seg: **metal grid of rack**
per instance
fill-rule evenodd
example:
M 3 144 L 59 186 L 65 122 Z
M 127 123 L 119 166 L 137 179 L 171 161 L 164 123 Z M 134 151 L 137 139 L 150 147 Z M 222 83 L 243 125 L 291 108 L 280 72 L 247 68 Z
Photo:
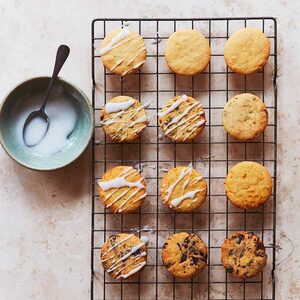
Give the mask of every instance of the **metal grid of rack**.
M 91 49 L 93 90 L 92 99 L 96 123 L 92 151 L 93 160 L 92 173 L 91 277 L 91 299 L 275 299 L 275 280 L 276 196 L 277 92 L 276 87 L 277 65 L 277 24 L 275 19 L 271 17 L 253 18 L 162 19 L 95 19 L 92 23 Z M 144 270 L 136 279 L 117 281 L 106 275 L 100 266 L 99 253 L 101 245 L 111 234 L 145 228 L 145 226 L 154 230 L 142 233 L 150 238 L 148 249 L 148 263 Z M 148 195 L 140 211 L 129 215 L 115 214 L 104 208 L 98 196 L 97 182 L 106 170 L 117 165 L 138 165 L 142 170 L 148 186 Z M 227 201 L 224 191 L 224 179 L 231 166 L 242 160 L 256 161 L 266 166 L 272 175 L 274 188 L 271 198 L 263 207 L 249 211 L 237 209 Z M 103 134 L 100 124 L 101 107 L 110 99 L 121 94 L 132 96 L 144 103 L 152 101 L 147 111 L 151 118 L 149 126 L 137 141 L 124 144 L 120 144 L 109 141 Z M 190 163 L 203 174 L 208 184 L 207 201 L 201 208 L 190 214 L 176 213 L 163 207 L 159 194 L 159 186 L 164 172 L 173 167 Z M 166 101 L 175 95 L 189 94 L 202 103 L 206 114 L 207 122 L 205 131 L 191 143 L 175 143 L 161 136 L 156 113 Z M 145 41 L 148 54 L 146 63 L 139 71 L 121 78 L 108 72 L 103 66 L 97 52 L 99 45 L 107 33 L 111 30 L 129 24 L 130 29 L 139 32 Z M 233 232 L 241 230 L 254 231 L 264 242 L 268 256 L 268 263 L 263 272 L 254 278 L 246 280 L 236 279 L 227 274 L 220 261 L 220 247 L 224 239 Z M 212 52 L 211 61 L 205 72 L 189 77 L 179 76 L 170 72 L 165 62 L 163 49 L 166 41 L 173 32 L 184 28 L 194 28 L 199 30 L 208 38 Z M 233 139 L 226 134 L 222 126 L 221 116 L 224 105 L 232 96 L 244 92 L 249 92 L 260 96 L 268 107 L 269 123 L 264 134 L 252 141 L 240 142 Z M 166 238 L 173 233 L 181 231 L 193 232 L 200 235 L 209 249 L 208 266 L 202 273 L 192 279 L 186 280 L 175 279 L 166 272 L 161 260 L 161 248 Z M 223 54 L 224 43 L 232 33 L 244 27 L 258 27 L 268 36 L 271 46 L 270 58 L 264 70 L 256 74 L 244 76 L 231 72 L 225 64 Z

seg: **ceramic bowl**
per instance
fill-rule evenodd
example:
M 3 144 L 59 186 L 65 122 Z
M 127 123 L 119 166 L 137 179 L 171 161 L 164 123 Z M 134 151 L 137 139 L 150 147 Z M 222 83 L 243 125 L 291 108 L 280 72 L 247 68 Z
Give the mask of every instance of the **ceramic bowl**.
M 37 154 L 26 147 L 16 127 L 21 125 L 17 125 L 17 115 L 16 110 L 20 105 L 21 102 L 37 94 L 44 93 L 50 80 L 50 77 L 39 77 L 28 80 L 22 83 L 9 93 L 2 103 L 0 109 L 0 141 L 5 151 L 13 160 L 21 165 L 33 170 L 46 171 L 53 170 L 64 167 L 78 158 L 84 151 L 87 147 L 91 139 L 93 133 L 94 123 L 93 110 L 89 100 L 79 88 L 68 82 L 60 78 L 58 78 L 53 89 L 61 89 L 65 95 L 73 101 L 69 101 L 76 111 L 77 116 L 76 125 L 72 132 L 68 137 L 68 141 L 65 147 L 59 152 L 45 155 Z M 49 102 L 52 101 L 50 97 Z M 43 99 L 40 100 L 42 104 Z

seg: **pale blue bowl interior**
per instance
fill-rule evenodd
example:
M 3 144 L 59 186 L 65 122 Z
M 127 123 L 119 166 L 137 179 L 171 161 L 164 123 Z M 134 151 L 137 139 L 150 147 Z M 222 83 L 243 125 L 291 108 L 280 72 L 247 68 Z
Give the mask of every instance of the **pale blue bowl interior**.
M 40 77 L 32 79 L 21 84 L 12 91 L 3 102 L 0 113 L 0 137 L 2 145 L 6 152 L 17 162 L 26 167 L 37 170 L 52 170 L 60 168 L 69 164 L 79 157 L 88 145 L 92 135 L 94 122 L 92 109 L 88 99 L 80 90 L 62 79 L 58 79 L 55 84 L 55 88 L 63 89 L 64 94 L 68 96 L 77 113 L 77 119 L 75 127 L 68 139 L 69 139 L 67 146 L 61 151 L 54 154 L 44 155 L 36 154 L 29 151 L 24 144 L 17 136 L 16 129 L 16 108 L 20 102 L 37 93 L 40 93 L 46 90 L 50 78 L 46 77 Z

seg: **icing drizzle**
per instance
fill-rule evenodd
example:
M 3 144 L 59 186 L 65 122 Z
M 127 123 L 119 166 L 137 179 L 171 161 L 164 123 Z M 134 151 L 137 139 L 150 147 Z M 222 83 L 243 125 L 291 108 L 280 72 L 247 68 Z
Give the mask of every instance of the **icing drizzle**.
M 177 208 L 184 200 L 188 199 L 192 199 L 192 203 L 196 201 L 195 197 L 197 193 L 204 191 L 207 187 L 201 188 L 199 188 L 193 191 L 185 192 L 186 187 L 190 184 L 193 184 L 202 180 L 203 178 L 204 177 L 200 176 L 191 179 L 191 175 L 193 171 L 193 169 L 191 165 L 189 165 L 189 166 L 182 169 L 181 172 L 175 182 L 169 186 L 165 192 L 164 197 L 164 199 L 163 203 L 166 204 L 169 200 L 174 190 L 179 183 L 183 180 L 184 180 L 182 187 L 181 194 L 181 196 L 173 199 L 168 206 Z
M 147 194 L 145 186 L 142 184 L 143 178 L 141 178 L 135 182 L 129 181 L 125 178 L 133 174 L 137 175 L 138 174 L 137 170 L 130 166 L 125 169 L 125 170 L 121 172 L 120 176 L 112 179 L 108 181 L 99 181 L 98 184 L 103 191 L 107 191 L 112 190 L 112 191 L 105 194 L 104 204 L 105 204 L 107 208 L 111 207 L 115 203 L 124 198 L 124 200 L 118 206 L 113 213 L 120 213 L 125 210 L 130 200 L 142 190 L 145 192 L 139 197 L 133 201 L 130 202 L 130 205 L 142 200 L 146 197 Z M 120 188 L 125 188 L 125 190 L 112 201 L 108 205 L 107 203 L 112 196 L 119 191 Z M 132 191 L 132 193 L 128 192 Z M 135 191 L 132 190 L 135 189 Z
M 105 256 L 119 245 L 123 243 L 127 240 L 134 236 L 133 234 L 129 234 L 129 235 L 122 239 L 111 247 L 103 254 L 101 258 L 101 263 L 112 259 L 112 264 L 107 270 L 108 274 L 115 271 L 115 276 L 117 276 L 117 279 L 125 279 L 137 272 L 141 269 L 146 265 L 146 261 L 142 261 L 134 268 L 126 274 L 122 274 L 122 271 L 130 266 L 134 265 L 141 257 L 146 257 L 147 253 L 144 251 L 137 253 L 143 246 L 148 244 L 149 240 L 147 236 L 140 236 L 141 241 L 142 242 L 132 247 L 125 251 L 125 254 L 118 259 L 114 259 L 117 255 L 117 254 L 110 257 L 104 259 Z M 128 259 L 132 259 L 128 264 Z M 133 254 L 135 258 L 131 258 Z
M 145 63 L 145 60 L 135 64 L 133 64 L 136 59 L 146 50 L 142 37 L 137 34 L 131 33 L 126 25 L 116 34 L 106 46 L 100 49 L 99 54 L 101 56 L 105 55 L 112 50 L 117 48 L 123 45 L 129 43 L 120 53 L 120 58 L 110 69 L 111 73 L 119 66 L 124 63 L 127 58 L 128 60 L 126 66 L 131 66 L 120 75 L 123 76 L 135 69 L 139 68 L 143 64 Z M 134 46 L 136 46 L 136 51 L 129 57 L 126 56 L 128 51 Z
M 132 98 L 122 102 L 110 102 L 105 105 L 105 109 L 108 114 L 105 119 L 100 122 L 101 125 L 108 126 L 115 124 L 120 124 L 120 125 L 111 136 L 114 140 L 115 139 L 122 141 L 126 138 L 126 130 L 135 126 L 136 125 L 141 125 L 136 128 L 132 133 L 137 134 L 145 128 L 150 121 L 145 112 L 140 118 L 135 119 L 138 113 L 151 104 L 147 103 L 136 108 L 129 110 L 127 110 L 136 103 L 136 100 Z M 126 118 L 122 118 L 122 114 L 126 113 Z M 130 122 L 127 122 L 129 118 Z
M 173 134 L 173 139 L 177 140 L 185 129 L 187 133 L 183 140 L 187 139 L 201 126 L 205 123 L 205 118 L 201 118 L 205 111 L 198 111 L 184 119 L 183 118 L 187 116 L 193 108 L 201 108 L 201 105 L 197 102 L 192 104 L 188 103 L 180 107 L 186 109 L 181 112 L 175 117 L 168 121 L 163 122 L 162 126 L 165 134 L 168 135 L 176 129 L 178 129 L 174 135 Z M 169 106 L 167 109 L 158 113 L 159 118 L 162 118 L 173 112 L 176 108 L 180 106 L 180 104 L 187 100 L 187 96 L 183 95 Z

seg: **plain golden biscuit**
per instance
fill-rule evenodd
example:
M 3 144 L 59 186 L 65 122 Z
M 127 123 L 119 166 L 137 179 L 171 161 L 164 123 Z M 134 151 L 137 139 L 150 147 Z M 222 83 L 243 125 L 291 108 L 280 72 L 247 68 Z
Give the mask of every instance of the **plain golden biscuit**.
M 115 213 L 130 213 L 136 211 L 143 203 L 146 196 L 146 184 L 144 179 L 140 173 L 137 170 L 130 166 L 118 166 L 110 169 L 103 175 L 102 180 L 98 182 L 100 196 L 105 206 L 111 210 Z
M 165 49 L 165 58 L 168 65 L 170 69 L 174 72 L 178 74 L 185 75 L 193 75 L 197 73 L 202 72 L 207 66 L 210 60 L 211 53 L 209 43 L 207 39 L 198 31 L 193 29 L 186 29 L 174 32 L 167 41 Z
M 259 238 L 251 232 L 238 232 L 233 234 L 227 239 L 223 243 L 221 249 L 221 260 L 223 265 L 225 269 L 235 277 L 244 279 L 253 277 L 260 273 L 266 264 L 267 260 L 267 256 L 263 242 Z
M 272 180 L 271 176 L 268 171 L 265 167 L 255 162 L 249 161 L 245 161 L 239 163 L 232 167 L 227 175 L 225 183 L 225 191 L 227 196 L 234 206 L 244 209 L 249 209 L 258 207 L 264 204 L 269 198 L 272 192 Z
M 173 140 L 179 142 L 184 142 L 191 141 L 195 138 L 202 132 L 205 127 L 205 121 L 206 123 L 205 114 L 202 105 L 197 101 L 194 98 L 184 95 L 178 96 L 171 98 L 166 105 L 164 105 L 158 114 L 159 118 L 159 123 L 162 130 L 164 134 Z
M 174 276 L 180 278 L 190 278 L 196 275 L 202 271 L 206 267 L 207 261 L 207 249 L 200 237 L 195 234 L 191 233 L 181 232 L 173 235 L 168 238 L 163 246 L 162 255 L 162 259 L 164 264 L 168 271 Z
M 224 48 L 224 57 L 227 64 L 230 69 L 236 73 L 245 74 L 245 75 L 255 73 L 262 70 L 267 61 L 270 54 L 270 43 L 268 39 L 264 33 L 259 30 L 255 28 L 244 28 L 234 33 L 227 41 Z
M 116 29 L 111 32 L 105 37 L 100 46 L 99 54 L 105 67 L 111 72 L 115 74 L 123 76 L 127 74 L 131 73 L 138 69 L 145 63 L 147 54 L 145 44 L 142 38 L 138 33 L 134 32 L 130 32 L 127 27 L 120 29 Z
M 228 101 L 224 108 L 222 118 L 224 127 L 228 134 L 237 139 L 243 141 L 252 139 L 258 137 L 265 129 L 268 123 L 268 114 L 267 109 L 265 105 L 260 98 L 252 94 L 248 93 L 237 95 Z
M 165 206 L 173 209 L 178 212 L 190 212 L 202 205 L 206 198 L 207 190 L 207 185 L 205 180 L 199 172 L 190 166 L 187 167 L 182 166 L 171 169 L 168 173 L 167 172 L 164 176 L 161 183 L 160 191 L 163 202 Z
M 133 234 L 120 233 L 110 236 L 109 238 L 103 245 L 101 249 L 101 253 L 100 257 L 103 267 L 109 275 L 116 279 L 126 279 L 131 278 L 138 275 L 142 271 L 146 264 L 147 258 L 147 245 L 148 240 L 145 236 L 140 239 Z
M 147 113 L 144 107 L 138 100 L 128 96 L 119 96 L 112 99 L 107 103 L 103 106 L 101 116 L 101 122 L 102 128 L 110 140 L 117 142 L 129 142 L 134 140 L 139 137 L 139 136 L 147 126 L 149 122 L 149 117 L 148 119 Z

